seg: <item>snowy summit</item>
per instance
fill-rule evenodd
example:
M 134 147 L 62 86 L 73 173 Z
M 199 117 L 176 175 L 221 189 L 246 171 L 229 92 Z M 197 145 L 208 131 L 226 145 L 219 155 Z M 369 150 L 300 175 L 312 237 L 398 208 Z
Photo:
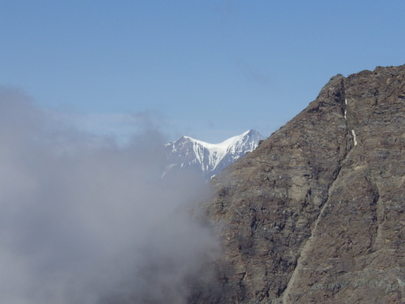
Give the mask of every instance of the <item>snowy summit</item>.
M 166 176 L 171 174 L 175 174 L 180 170 L 190 169 L 201 173 L 204 177 L 208 179 L 220 172 L 230 164 L 246 153 L 252 151 L 257 147 L 258 143 L 263 137 L 260 133 L 254 130 L 249 130 L 240 135 L 232 137 L 218 144 L 213 144 L 194 139 L 190 137 L 184 136 L 174 142 L 169 143 L 165 146 L 168 164 L 163 175 Z

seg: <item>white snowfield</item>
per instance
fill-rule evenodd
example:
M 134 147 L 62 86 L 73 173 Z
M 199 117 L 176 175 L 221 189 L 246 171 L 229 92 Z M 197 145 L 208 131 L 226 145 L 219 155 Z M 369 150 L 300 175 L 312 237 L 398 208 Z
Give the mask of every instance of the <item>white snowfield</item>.
M 193 168 L 200 171 L 205 176 L 209 178 L 218 173 L 231 163 L 248 152 L 252 151 L 257 147 L 259 140 L 263 139 L 259 132 L 253 130 L 249 130 L 240 135 L 232 137 L 220 143 L 216 144 L 207 143 L 187 136 L 185 136 L 174 142 L 167 144 L 166 146 L 169 164 L 166 168 L 164 175 L 175 168 Z

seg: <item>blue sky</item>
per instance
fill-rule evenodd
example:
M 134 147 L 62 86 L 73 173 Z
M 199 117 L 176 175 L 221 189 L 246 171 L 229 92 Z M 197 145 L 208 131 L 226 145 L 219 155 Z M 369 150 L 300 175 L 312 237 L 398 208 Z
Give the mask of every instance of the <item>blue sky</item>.
M 215 143 L 253 128 L 267 136 L 304 109 L 317 95 L 329 78 L 339 73 L 345 75 L 381 66 L 405 64 L 405 1 L 257 1 L 177 1 L 75 1 L 39 1 L 0 0 L 0 85 L 21 89 L 31 96 L 39 106 L 53 111 L 62 117 L 94 132 L 122 136 L 135 132 L 145 123 L 151 122 L 162 130 L 170 141 L 184 135 Z

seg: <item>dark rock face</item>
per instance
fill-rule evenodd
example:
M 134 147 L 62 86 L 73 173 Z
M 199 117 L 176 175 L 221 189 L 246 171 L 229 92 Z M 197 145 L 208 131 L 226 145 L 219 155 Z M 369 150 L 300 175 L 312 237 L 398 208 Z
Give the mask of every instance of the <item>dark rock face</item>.
M 217 281 L 210 286 L 199 286 L 189 303 L 405 303 L 405 66 L 384 68 L 380 66 L 373 71 L 365 71 L 345 77 L 338 75 L 332 78 L 312 103 L 291 121 L 259 145 L 257 149 L 236 162 L 214 181 L 215 196 L 208 208 L 208 216 L 221 227 L 223 256 L 214 266 L 217 270 Z

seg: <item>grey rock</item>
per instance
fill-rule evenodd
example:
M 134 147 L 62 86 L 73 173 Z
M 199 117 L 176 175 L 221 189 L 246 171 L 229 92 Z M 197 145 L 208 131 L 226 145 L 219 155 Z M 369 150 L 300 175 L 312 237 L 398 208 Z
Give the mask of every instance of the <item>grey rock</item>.
M 238 160 L 213 180 L 214 197 L 208 207 L 207 216 L 220 229 L 223 252 L 220 260 L 210 266 L 216 269 L 217 279 L 209 285 L 195 286 L 195 294 L 188 300 L 192 303 L 405 303 L 405 71 L 405 66 L 393 67 L 378 67 L 373 71 L 365 71 L 345 77 L 338 75 L 333 77 L 306 109 L 260 144 L 257 149 Z

